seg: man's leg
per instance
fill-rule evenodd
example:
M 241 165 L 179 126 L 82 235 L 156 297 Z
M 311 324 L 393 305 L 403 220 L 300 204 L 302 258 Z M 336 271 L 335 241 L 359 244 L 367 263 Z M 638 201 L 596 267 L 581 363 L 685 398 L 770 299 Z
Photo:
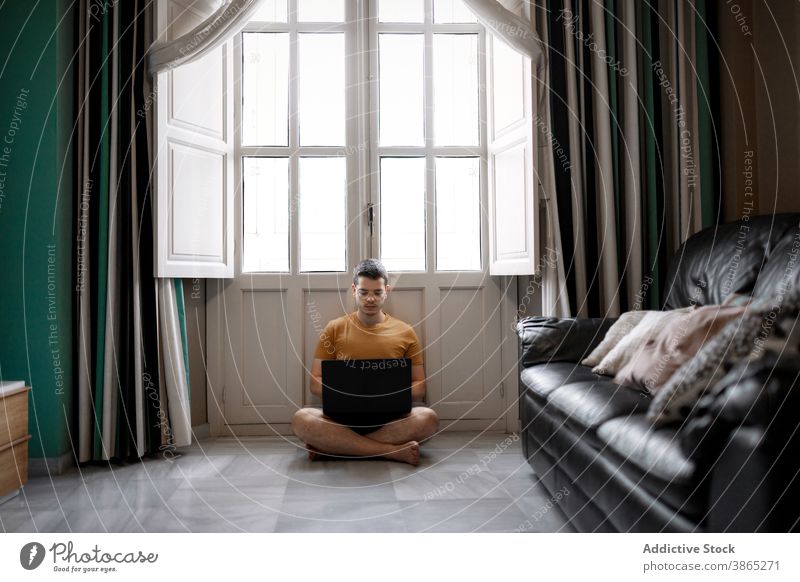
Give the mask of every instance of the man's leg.
M 302 408 L 295 413 L 292 422 L 292 427 L 295 435 L 308 445 L 321 452 L 336 455 L 367 457 L 381 456 L 389 459 L 417 465 L 419 461 L 419 444 L 412 439 L 404 442 L 387 443 L 368 438 L 355 432 L 350 428 L 337 423 L 325 416 L 321 410 L 313 408 Z
M 421 443 L 435 435 L 438 430 L 439 422 L 438 415 L 430 408 L 421 406 L 412 408 L 411 413 L 404 417 L 391 421 L 379 429 L 366 435 L 370 439 L 383 443 L 394 444 L 399 444 L 411 441 L 415 441 Z

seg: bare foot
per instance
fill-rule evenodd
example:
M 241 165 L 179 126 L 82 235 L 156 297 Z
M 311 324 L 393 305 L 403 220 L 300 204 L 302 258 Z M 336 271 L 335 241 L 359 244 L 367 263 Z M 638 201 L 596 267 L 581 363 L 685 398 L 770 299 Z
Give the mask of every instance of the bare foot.
M 390 453 L 383 455 L 385 458 L 401 462 L 404 462 L 416 466 L 419 464 L 420 452 L 420 447 L 418 441 L 410 441 L 401 445 L 400 444 L 398 449 Z
M 308 458 L 310 461 L 314 461 L 318 459 L 320 455 L 320 451 L 311 445 L 310 444 L 306 444 L 307 454 L 308 452 Z

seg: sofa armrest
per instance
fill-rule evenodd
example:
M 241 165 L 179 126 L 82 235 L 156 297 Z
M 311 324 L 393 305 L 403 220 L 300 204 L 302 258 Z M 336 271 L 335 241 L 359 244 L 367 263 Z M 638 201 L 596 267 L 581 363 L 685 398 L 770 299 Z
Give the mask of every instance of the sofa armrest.
M 708 513 L 706 517 L 706 529 L 711 532 L 742 533 L 777 532 L 782 533 L 800 531 L 800 485 L 798 481 L 798 438 L 791 439 L 785 447 L 771 441 L 761 428 L 744 426 L 732 432 L 709 475 Z
M 709 487 L 707 530 L 717 532 L 784 532 L 800 530 L 800 431 L 797 427 L 800 423 L 800 365 L 793 355 L 766 353 L 760 361 L 739 363 L 707 394 L 700 399 L 682 428 L 680 435 L 683 450 L 696 464 L 700 478 L 707 480 Z
M 602 340 L 608 330 L 616 320 L 612 318 L 574 318 L 528 317 L 517 322 L 517 333 L 520 339 L 520 365 L 524 367 L 550 362 L 579 362 L 589 355 Z

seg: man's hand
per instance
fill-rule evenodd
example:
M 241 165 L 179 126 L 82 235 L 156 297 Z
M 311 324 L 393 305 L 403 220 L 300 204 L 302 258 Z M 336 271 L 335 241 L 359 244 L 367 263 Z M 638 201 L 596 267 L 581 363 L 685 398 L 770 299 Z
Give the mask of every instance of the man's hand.
M 423 401 L 426 391 L 426 378 L 423 364 L 416 366 L 412 366 L 412 384 L 411 388 L 412 394 L 412 401 L 416 402 Z

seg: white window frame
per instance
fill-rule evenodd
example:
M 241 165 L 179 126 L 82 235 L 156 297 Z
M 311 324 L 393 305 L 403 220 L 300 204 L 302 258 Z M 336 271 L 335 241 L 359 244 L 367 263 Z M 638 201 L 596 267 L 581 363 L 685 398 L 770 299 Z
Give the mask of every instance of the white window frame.
M 486 32 L 484 27 L 477 23 L 437 24 L 433 22 L 433 0 L 424 0 L 425 19 L 423 23 L 386 23 L 378 21 L 378 0 L 369 0 L 370 6 L 369 30 L 370 54 L 370 96 L 369 151 L 371 166 L 374 170 L 371 174 L 371 191 L 376 193 L 376 203 L 380 198 L 380 157 L 424 157 L 426 162 L 425 196 L 426 268 L 422 271 L 408 271 L 415 273 L 436 273 L 436 222 L 435 157 L 480 157 L 479 206 L 485 209 L 487 200 L 487 128 L 486 61 L 482 57 L 486 50 Z M 380 33 L 424 33 L 424 142 L 424 146 L 379 146 L 379 67 L 378 42 Z M 436 146 L 434 132 L 433 33 L 478 34 L 479 141 L 477 146 Z M 486 269 L 488 256 L 486 229 L 486 219 L 482 214 L 480 218 L 480 268 L 476 272 Z M 380 220 L 378 215 L 375 221 L 375 249 L 380 257 Z M 460 271 L 441 271 L 445 273 L 455 273 Z
M 363 1 L 353 2 L 345 1 L 345 22 L 339 23 L 298 22 L 297 17 L 297 0 L 287 0 L 287 22 L 250 23 L 234 38 L 234 124 L 235 128 L 234 151 L 236 183 L 240 202 L 239 206 L 236 239 L 242 243 L 237 248 L 235 271 L 237 276 L 243 274 L 244 237 L 243 222 L 244 198 L 242 169 L 244 157 L 280 157 L 289 159 L 289 272 L 267 271 L 253 271 L 245 274 L 254 276 L 300 274 L 299 201 L 299 157 L 345 157 L 347 172 L 347 222 L 351 224 L 354 214 L 366 203 L 366 181 L 355 177 L 362 175 L 358 167 L 364 167 L 359 158 L 364 152 L 356 144 L 364 142 L 364 121 L 357 112 L 364 109 L 360 104 L 364 98 L 358 78 L 362 78 L 358 28 L 363 21 Z M 300 121 L 298 113 L 298 52 L 297 41 L 299 33 L 344 33 L 346 61 L 345 133 L 347 142 L 341 146 L 301 146 L 299 142 Z M 242 146 L 241 131 L 243 117 L 242 98 L 243 49 L 242 44 L 243 34 L 252 32 L 288 33 L 290 50 L 289 65 L 289 133 L 287 146 Z M 354 240 L 348 228 L 345 262 L 347 266 L 352 260 L 352 256 L 361 246 L 361 241 Z M 337 271 L 326 271 L 321 273 L 334 273 Z
M 378 23 L 378 0 L 346 1 L 346 23 L 310 23 L 297 21 L 296 0 L 288 0 L 287 23 L 248 23 L 234 41 L 235 90 L 234 125 L 236 129 L 234 152 L 237 191 L 243 194 L 243 157 L 289 157 L 290 208 L 298 208 L 298 159 L 302 156 L 343 156 L 347 158 L 349 220 L 367 221 L 367 204 L 378 206 L 380 183 L 380 157 L 424 157 L 426 161 L 426 270 L 413 272 L 436 272 L 435 157 L 476 157 L 480 159 L 479 205 L 486 209 L 487 200 L 486 65 L 482 55 L 485 49 L 486 31 L 480 24 L 433 24 L 433 0 L 425 0 L 426 23 Z M 344 32 L 348 58 L 346 87 L 347 143 L 344 147 L 300 146 L 297 92 L 298 65 L 296 35 L 303 32 Z M 290 33 L 289 146 L 243 146 L 241 142 L 242 102 L 242 34 L 250 32 Z M 424 89 L 425 125 L 425 146 L 382 147 L 378 145 L 379 112 L 378 32 L 422 33 L 425 37 Z M 433 34 L 438 32 L 478 34 L 479 146 L 435 146 L 433 132 Z M 370 256 L 380 256 L 380 216 L 377 212 L 373 230 L 363 229 L 360 240 L 351 241 L 348 233 L 348 248 L 364 248 Z M 290 212 L 290 274 L 299 274 L 299 220 L 297 212 Z M 480 216 L 480 250 L 481 270 L 486 269 L 488 258 L 488 239 L 486 235 L 486 217 Z M 244 248 L 236 258 L 236 275 L 242 274 Z M 237 240 L 244 241 L 242 220 L 237 222 Z M 273 270 L 248 273 L 254 276 L 280 274 Z M 241 209 L 245 205 L 241 196 Z
M 379 203 L 379 161 L 381 156 L 424 156 L 426 160 L 426 268 L 422 275 L 436 272 L 435 157 L 480 157 L 479 197 L 482 210 L 480 224 L 481 272 L 497 275 L 518 275 L 535 273 L 538 253 L 538 208 L 534 178 L 534 153 L 536 148 L 531 97 L 535 91 L 531 81 L 529 58 L 524 64 L 526 113 L 518 126 L 518 139 L 525 144 L 525 202 L 503 212 L 507 216 L 499 216 L 496 201 L 507 194 L 495 190 L 494 159 L 510 136 L 493 128 L 491 94 L 491 44 L 484 28 L 477 24 L 433 24 L 433 0 L 424 0 L 426 15 L 424 23 L 378 23 L 377 0 L 347 0 L 345 23 L 297 23 L 295 0 L 290 0 L 287 23 L 250 23 L 244 31 L 296 32 L 290 46 L 290 119 L 293 124 L 288 147 L 253 147 L 241 145 L 242 93 L 242 38 L 240 34 L 220 48 L 225 59 L 223 93 L 224 136 L 218 148 L 224 157 L 224 184 L 215 203 L 223 204 L 221 216 L 210 218 L 221 222 L 223 250 L 220 257 L 203 257 L 200 251 L 185 250 L 182 257 L 173 257 L 170 245 L 174 231 L 194 233 L 193 216 L 182 216 L 169 211 L 173 196 L 166 153 L 172 134 L 183 130 L 168 118 L 169 86 L 156 98 L 158 115 L 155 133 L 160 150 L 157 165 L 156 275 L 160 277 L 190 276 L 229 278 L 243 274 L 242 163 L 243 156 L 287 156 L 290 163 L 290 208 L 298 208 L 298 158 L 303 155 L 346 157 L 348 188 L 346 199 L 348 224 L 367 223 L 367 205 Z M 342 147 L 300 147 L 297 108 L 297 32 L 345 32 L 346 61 L 346 145 Z M 425 39 L 425 71 L 424 75 L 425 147 L 381 147 L 378 143 L 378 34 L 383 31 L 424 33 Z M 479 50 L 486 58 L 479 59 L 479 146 L 458 147 L 434 146 L 432 55 L 433 35 L 438 32 L 478 34 Z M 346 264 L 358 257 L 380 255 L 380 218 L 378 214 L 372 229 L 347 228 Z M 525 236 L 512 253 L 498 254 L 497 241 L 508 225 L 523 222 Z M 289 236 L 290 274 L 299 274 L 299 213 L 290 212 Z M 198 133 L 184 139 L 201 149 L 210 147 L 204 134 Z M 170 72 L 158 75 L 155 88 L 161 89 Z M 166 21 L 165 9 L 160 2 L 156 23 Z M 282 274 L 263 271 L 252 275 Z

